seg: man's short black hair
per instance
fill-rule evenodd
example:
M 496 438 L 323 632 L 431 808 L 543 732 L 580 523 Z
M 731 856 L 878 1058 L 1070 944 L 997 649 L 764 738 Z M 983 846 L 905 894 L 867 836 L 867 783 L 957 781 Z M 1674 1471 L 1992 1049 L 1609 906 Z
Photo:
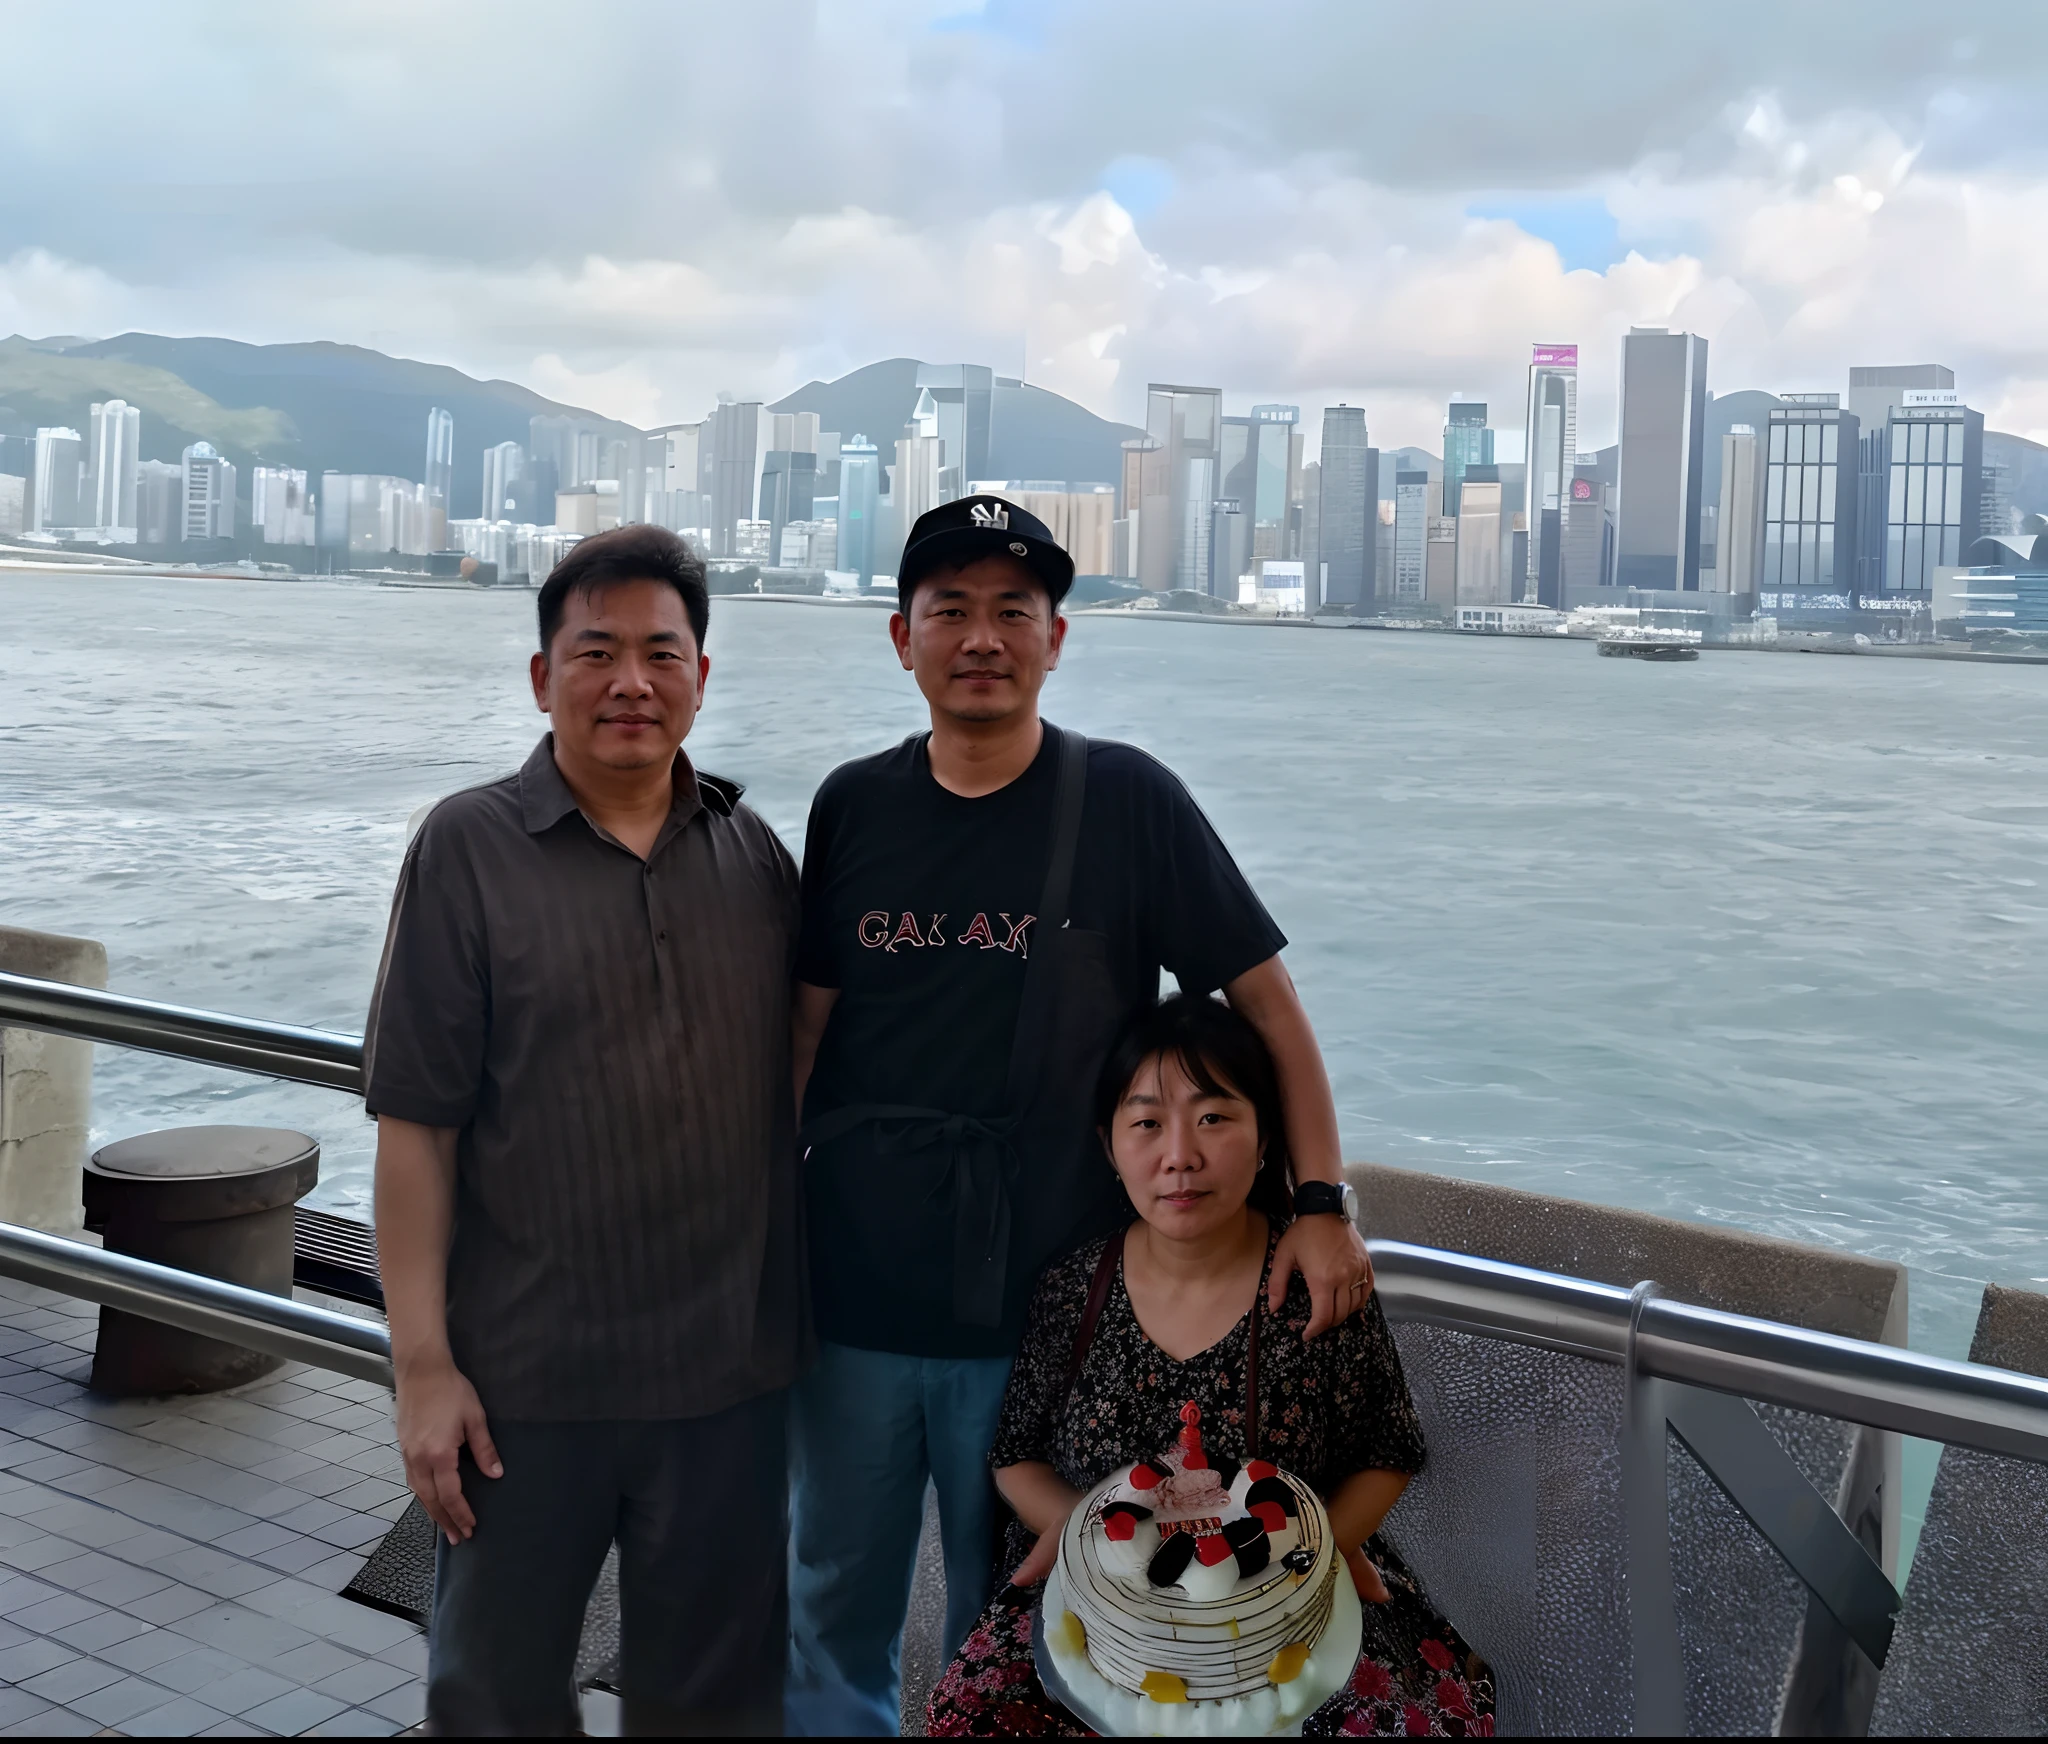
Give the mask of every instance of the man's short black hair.
M 573 593 L 586 596 L 612 583 L 645 580 L 672 586 L 682 599 L 700 654 L 704 647 L 708 626 L 708 595 L 705 561 L 676 533 L 654 525 L 636 524 L 615 528 L 580 540 L 554 567 L 539 591 L 537 604 L 540 647 L 545 656 L 565 614 L 566 599 Z

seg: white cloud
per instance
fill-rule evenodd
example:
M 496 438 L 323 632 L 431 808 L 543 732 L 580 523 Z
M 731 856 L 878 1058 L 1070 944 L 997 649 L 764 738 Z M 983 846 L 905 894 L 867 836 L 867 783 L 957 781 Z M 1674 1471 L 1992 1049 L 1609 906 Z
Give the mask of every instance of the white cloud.
M 886 355 L 978 358 L 1130 419 L 1150 378 L 1217 382 L 1236 401 L 1363 402 L 1382 445 L 1436 444 L 1448 395 L 1483 396 L 1512 425 L 1532 340 L 1582 344 L 1582 442 L 1610 439 L 1619 338 L 1631 323 L 1688 326 L 1711 338 L 1714 387 L 1840 387 L 1852 362 L 1941 359 L 1994 419 L 2048 429 L 2048 351 L 2034 316 L 2048 290 L 2048 119 L 2027 100 L 2048 48 L 2016 0 L 1960 0 L 1932 49 L 1921 8 L 1880 0 L 1853 32 L 1772 0 L 1735 0 L 1709 18 L 1597 0 L 1557 42 L 1532 42 L 1515 7 L 1467 9 L 1451 56 L 1436 14 L 1306 3 L 1256 31 L 1224 0 L 1022 5 L 589 5 L 573 24 L 541 5 L 293 12 L 200 1 L 86 43 L 67 7 L 26 4 L 9 12 L 20 81 L 0 122 L 16 251 L 0 268 L 0 330 L 209 332 L 262 341 L 329 337 L 456 365 L 644 423 L 699 415 L 717 391 L 771 395 Z M 1482 189 L 1606 202 L 1619 242 L 1604 270 L 1566 270 L 1555 246 L 1505 219 L 1466 216 Z M 1135 214 L 1102 184 L 1115 163 L 1153 166 Z M 81 127 L 74 96 L 91 55 L 95 124 Z M 1948 38 L 2001 44 L 1998 54 L 1951 55 Z

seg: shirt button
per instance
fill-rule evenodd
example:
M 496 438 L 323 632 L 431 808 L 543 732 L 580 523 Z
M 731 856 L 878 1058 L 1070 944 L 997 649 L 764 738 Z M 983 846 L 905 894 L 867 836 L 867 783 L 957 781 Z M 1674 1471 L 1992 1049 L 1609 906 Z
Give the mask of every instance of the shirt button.
M 658 933 L 657 938 L 659 943 L 666 943 L 667 935 L 665 931 Z

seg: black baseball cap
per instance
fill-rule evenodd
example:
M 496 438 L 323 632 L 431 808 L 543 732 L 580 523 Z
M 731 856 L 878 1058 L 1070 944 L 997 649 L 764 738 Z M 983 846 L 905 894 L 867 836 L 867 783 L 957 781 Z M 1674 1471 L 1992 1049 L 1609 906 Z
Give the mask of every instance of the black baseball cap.
M 898 605 L 907 605 L 917 582 L 937 568 L 960 568 L 986 557 L 1008 555 L 1026 564 L 1045 586 L 1056 609 L 1071 588 L 1076 564 L 1037 517 L 1002 497 L 980 494 L 940 505 L 919 517 L 911 530 L 898 566 Z

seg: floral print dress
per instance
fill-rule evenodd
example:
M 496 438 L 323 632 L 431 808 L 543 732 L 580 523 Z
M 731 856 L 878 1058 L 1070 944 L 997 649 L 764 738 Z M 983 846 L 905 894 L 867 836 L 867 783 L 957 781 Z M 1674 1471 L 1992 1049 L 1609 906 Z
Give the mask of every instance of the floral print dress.
M 1118 1267 L 1078 1377 L 1072 1374 L 1073 1349 L 1104 1243 L 1097 1240 L 1047 1269 L 1038 1287 L 989 1458 L 994 1469 L 1031 1460 L 1049 1462 L 1065 1482 L 1086 1491 L 1120 1466 L 1161 1453 L 1179 1434 L 1181 1406 L 1198 1404 L 1205 1445 L 1244 1462 L 1250 1313 L 1213 1347 L 1183 1362 L 1167 1356 L 1139 1327 Z M 1326 1495 L 1355 1472 L 1372 1469 L 1415 1472 L 1423 1460 L 1422 1438 L 1395 1346 L 1377 1300 L 1309 1345 L 1301 1337 L 1310 1316 L 1309 1291 L 1297 1274 L 1278 1315 L 1266 1309 L 1263 1283 L 1253 1312 L 1262 1316 L 1258 1362 L 1258 1455 L 1285 1466 Z M 1303 1722 L 1307 1735 L 1491 1735 L 1493 1706 L 1491 1674 L 1425 1596 L 1392 1547 L 1377 1535 L 1365 1546 L 1392 1596 L 1387 1604 L 1366 1604 L 1363 1651 L 1348 1685 Z M 926 1721 L 931 1736 L 1081 1735 L 1086 1729 L 1044 1691 L 1032 1658 L 1031 1625 L 1039 1590 L 1003 1585 L 932 1692 Z M 1027 1552 L 1032 1538 L 1013 1519 L 1004 1546 L 999 1586 Z

